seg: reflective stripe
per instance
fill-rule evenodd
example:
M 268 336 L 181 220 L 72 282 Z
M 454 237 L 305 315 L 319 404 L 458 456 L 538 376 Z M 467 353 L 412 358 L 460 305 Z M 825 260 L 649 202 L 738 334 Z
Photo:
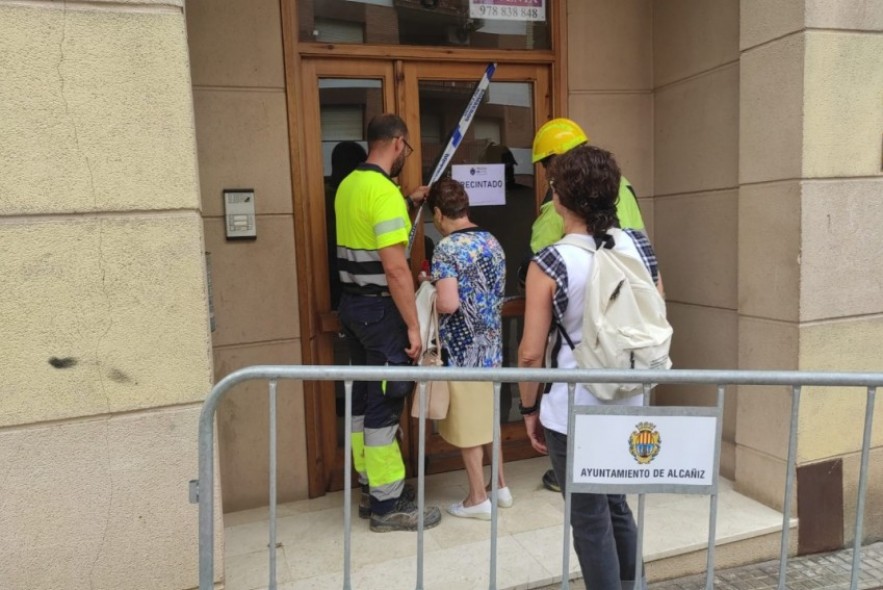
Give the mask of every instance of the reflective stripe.
M 396 440 L 396 434 L 399 427 L 398 423 L 386 427 L 374 428 L 369 427 L 364 429 L 365 443 L 366 448 L 371 447 L 383 447 L 388 445 Z
M 358 275 L 369 275 L 384 274 L 383 264 L 379 261 L 367 263 L 365 262 L 353 262 L 342 258 L 338 258 L 338 267 L 341 273 L 357 276 Z
M 388 286 L 385 274 L 373 275 L 360 275 L 358 276 L 347 274 L 340 276 L 341 282 L 351 284 L 362 286 L 367 286 L 369 285 L 382 286 L 385 290 Z
M 404 476 L 400 480 L 387 484 L 377 486 L 371 485 L 370 488 L 370 492 L 371 496 L 380 501 L 395 499 L 400 497 L 404 488 Z
M 339 279 L 342 284 L 356 286 L 355 292 L 362 292 L 366 294 L 375 294 L 382 291 L 388 291 L 388 281 L 383 269 L 379 251 L 349 248 L 344 246 L 337 246 L 337 260 Z
M 361 430 L 362 425 L 360 425 L 360 430 L 356 432 L 356 420 L 354 417 L 353 424 L 353 431 L 351 440 L 352 444 L 353 464 L 355 470 L 361 475 L 367 474 L 365 455 L 364 434 Z M 364 417 L 360 417 L 363 425 Z
M 369 262 L 380 262 L 379 252 L 372 250 L 365 250 L 349 248 L 344 246 L 337 246 L 337 258 L 360 263 Z
M 396 218 L 378 223 L 374 226 L 374 232 L 376 236 L 381 236 L 384 234 L 401 229 L 405 229 L 405 223 L 403 219 L 399 218 Z

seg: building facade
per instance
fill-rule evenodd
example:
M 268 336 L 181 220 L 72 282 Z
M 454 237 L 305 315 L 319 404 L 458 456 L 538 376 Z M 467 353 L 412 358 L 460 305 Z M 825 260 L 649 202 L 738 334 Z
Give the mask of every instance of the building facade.
M 85 1 L 0 0 L 0 266 L 7 288 L 0 307 L 4 332 L 0 403 L 0 586 L 11 588 L 114 588 L 137 579 L 142 587 L 180 589 L 196 586 L 196 508 L 187 503 L 186 482 L 196 477 L 196 425 L 202 400 L 215 380 L 251 364 L 320 364 L 341 361 L 326 229 L 334 147 L 345 140 L 364 145 L 364 123 L 373 112 L 396 111 L 408 121 L 415 150 L 400 179 L 406 188 L 421 183 L 487 62 L 497 62 L 495 80 L 458 155 L 460 163 L 495 163 L 503 145 L 513 154 L 515 180 L 504 207 L 482 212 L 512 246 L 512 261 L 541 196 L 542 172 L 528 161 L 533 130 L 550 116 L 569 116 L 584 126 L 594 144 L 612 150 L 635 188 L 664 274 L 678 368 L 883 371 L 883 275 L 877 269 L 883 245 L 876 232 L 883 223 L 883 4 L 875 0 L 547 0 L 537 20 L 506 21 L 469 15 L 467 0 L 177 0 Z M 859 390 L 806 390 L 800 412 L 797 503 L 800 550 L 809 552 L 850 542 L 865 394 Z M 342 486 L 339 397 L 331 385 L 281 383 L 279 414 L 280 500 L 311 498 Z M 781 510 L 791 391 L 758 387 L 727 391 L 721 470 L 744 493 Z M 227 512 L 266 504 L 267 411 L 264 385 L 242 385 L 224 402 L 218 416 L 219 495 Z M 255 239 L 228 238 L 224 192 L 253 190 Z M 872 469 L 865 527 L 869 539 L 883 537 L 883 471 Z M 657 392 L 657 404 L 709 404 L 709 389 L 672 387 Z M 512 434 L 506 458 L 530 456 L 515 415 L 503 427 Z M 431 439 L 430 470 L 458 468 L 450 449 Z M 507 303 L 507 348 L 517 345 L 519 301 Z M 411 261 L 417 270 L 434 236 L 427 230 Z M 871 464 L 883 459 L 883 430 L 877 427 Z M 406 459 L 415 461 L 416 444 L 405 421 Z

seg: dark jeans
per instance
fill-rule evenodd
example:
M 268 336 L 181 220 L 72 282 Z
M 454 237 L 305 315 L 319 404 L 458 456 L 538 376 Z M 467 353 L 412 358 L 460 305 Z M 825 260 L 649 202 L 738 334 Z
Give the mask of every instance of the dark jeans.
M 599 494 L 573 493 L 571 499 L 571 523 L 574 546 L 587 587 L 592 590 L 630 590 L 634 587 L 636 557 L 637 528 L 625 496 L 620 494 Z M 563 496 L 566 490 L 567 442 L 567 436 L 545 428 L 545 436 L 550 459 Z

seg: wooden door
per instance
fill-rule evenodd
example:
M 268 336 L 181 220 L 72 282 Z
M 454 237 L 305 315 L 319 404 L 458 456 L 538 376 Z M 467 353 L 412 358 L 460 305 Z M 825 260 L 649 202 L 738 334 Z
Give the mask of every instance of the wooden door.
M 506 301 L 503 312 L 504 332 L 504 366 L 517 366 L 517 349 L 523 322 L 523 299 L 518 287 L 517 270 L 529 255 L 530 227 L 536 215 L 541 184 L 534 174 L 539 170 L 531 164 L 531 150 L 534 131 L 549 117 L 551 109 L 550 74 L 548 65 L 498 64 L 490 86 L 452 161 L 453 165 L 502 164 L 506 167 L 506 204 L 502 205 L 470 208 L 470 219 L 494 234 L 504 247 L 507 259 Z M 486 69 L 487 63 L 441 63 L 414 61 L 403 65 L 402 85 L 398 95 L 400 113 L 407 122 L 419 160 L 421 177 L 427 182 L 440 152 L 444 149 L 449 134 L 460 118 L 478 80 Z M 508 461 L 536 456 L 525 435 L 523 421 L 517 410 L 518 394 L 516 384 L 503 384 L 501 392 L 501 429 L 504 459 Z M 463 468 L 459 450 L 447 443 L 431 428 L 426 448 L 427 474 Z M 424 258 L 432 258 L 426 251 L 440 238 L 427 215 L 416 240 L 424 249 Z M 416 420 L 412 422 L 409 455 L 414 473 L 417 466 Z M 423 259 L 415 254 L 412 258 L 412 268 L 419 269 Z
M 478 61 L 467 63 L 365 59 L 308 58 L 302 61 L 304 166 L 307 176 L 307 219 L 297 229 L 307 233 L 309 268 L 307 277 L 299 270 L 300 279 L 309 281 L 316 328 L 311 345 L 318 364 L 348 364 L 346 349 L 338 334 L 332 258 L 333 244 L 329 244 L 334 186 L 333 154 L 343 144 L 367 147 L 364 134 L 368 119 L 381 112 L 396 112 L 406 120 L 415 152 L 407 161 L 399 180 L 406 191 L 428 180 L 435 160 L 488 64 Z M 504 363 L 514 367 L 524 304 L 517 290 L 516 270 L 528 251 L 530 225 L 536 214 L 541 183 L 535 175 L 543 173 L 530 163 L 530 151 L 534 130 L 551 115 L 550 65 L 498 64 L 497 68 L 493 82 L 455 156 L 454 164 L 484 163 L 506 163 L 514 181 L 507 187 L 507 205 L 472 209 L 475 221 L 491 230 L 502 242 L 507 255 L 507 301 L 504 307 Z M 341 489 L 343 482 L 343 384 L 311 383 L 305 387 L 308 449 L 312 492 Z M 535 456 L 524 434 L 523 423 L 517 411 L 517 389 L 504 384 L 502 431 L 505 460 Z M 459 453 L 432 431 L 427 442 L 427 468 L 429 473 L 462 468 Z M 420 225 L 410 261 L 415 276 L 437 238 L 427 214 Z M 417 457 L 416 422 L 404 414 L 402 449 L 410 476 L 416 474 Z

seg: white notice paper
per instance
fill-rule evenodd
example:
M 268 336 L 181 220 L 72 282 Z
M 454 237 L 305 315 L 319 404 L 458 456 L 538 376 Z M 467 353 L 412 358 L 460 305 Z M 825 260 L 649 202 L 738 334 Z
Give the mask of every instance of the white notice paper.
M 462 183 L 469 197 L 469 206 L 506 205 L 505 190 L 505 164 L 465 164 L 452 166 L 452 178 Z

